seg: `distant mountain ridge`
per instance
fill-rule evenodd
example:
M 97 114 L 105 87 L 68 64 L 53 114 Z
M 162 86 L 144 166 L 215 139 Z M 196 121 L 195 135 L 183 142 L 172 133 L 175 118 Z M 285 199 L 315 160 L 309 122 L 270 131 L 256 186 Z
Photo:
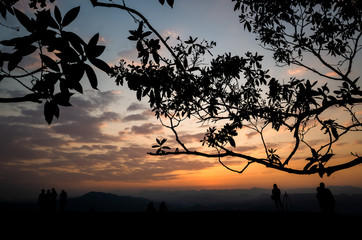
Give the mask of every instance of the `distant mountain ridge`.
M 104 212 L 145 212 L 149 203 L 153 202 L 157 210 L 160 202 L 165 201 L 169 210 L 174 212 L 195 211 L 275 211 L 275 206 L 270 197 L 271 189 L 253 188 L 251 189 L 213 190 L 187 191 L 142 191 L 132 196 L 127 196 L 101 192 L 90 192 L 75 198 L 69 198 L 66 207 L 66 211 L 78 211 L 85 212 L 89 211 Z M 336 199 L 336 212 L 342 214 L 362 215 L 362 189 L 354 187 L 330 187 Z M 316 189 L 291 189 L 287 191 L 287 197 L 284 196 L 285 191 L 282 190 L 283 194 L 282 198 L 288 210 L 293 211 L 319 212 L 319 206 L 316 197 Z M 5 202 L 0 202 L 0 212 L 38 211 L 39 207 L 36 201 L 23 203 Z
M 250 189 L 211 190 L 203 190 L 197 191 L 193 190 L 189 191 L 152 191 L 148 190 L 140 192 L 134 196 L 143 197 L 155 201 L 165 201 L 175 211 L 200 210 L 223 210 L 228 211 L 232 210 L 251 211 L 275 211 L 275 207 L 274 203 L 271 199 L 271 189 L 259 188 L 252 188 Z M 315 188 L 304 188 L 302 189 L 282 189 L 282 199 L 289 211 L 312 211 L 310 212 L 320 211 Z M 362 188 L 347 186 L 329 186 L 335 197 L 336 203 L 336 212 L 343 214 L 355 214 L 362 215 Z
M 69 199 L 67 205 L 67 210 L 74 211 L 90 211 L 113 212 L 111 211 L 118 212 L 134 212 L 145 211 L 148 204 L 150 200 L 140 197 L 122 196 L 110 193 L 96 192 L 89 192 L 78 198 Z

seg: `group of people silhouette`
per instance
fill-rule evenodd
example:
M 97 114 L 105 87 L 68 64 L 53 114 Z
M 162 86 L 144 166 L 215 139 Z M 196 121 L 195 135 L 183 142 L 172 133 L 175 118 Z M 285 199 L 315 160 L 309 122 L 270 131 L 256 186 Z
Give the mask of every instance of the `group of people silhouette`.
M 39 206 L 42 213 L 55 212 L 57 211 L 57 197 L 58 195 L 54 187 L 50 190 L 49 188 L 46 192 L 45 189 L 42 189 L 40 195 L 39 193 L 38 202 Z M 60 212 L 64 212 L 67 200 L 67 193 L 63 190 L 61 190 L 61 192 L 59 196 L 59 202 Z
M 332 193 L 329 189 L 325 187 L 325 185 L 322 181 L 319 186 L 319 187 L 316 188 L 317 192 L 316 196 L 319 203 L 320 208 L 323 214 L 324 213 L 328 214 L 332 214 L 334 213 L 335 201 Z M 276 183 L 273 186 L 271 198 L 275 203 L 277 212 L 278 211 L 284 211 L 284 206 L 281 199 L 281 191 L 278 187 Z M 286 191 L 284 197 L 288 197 Z

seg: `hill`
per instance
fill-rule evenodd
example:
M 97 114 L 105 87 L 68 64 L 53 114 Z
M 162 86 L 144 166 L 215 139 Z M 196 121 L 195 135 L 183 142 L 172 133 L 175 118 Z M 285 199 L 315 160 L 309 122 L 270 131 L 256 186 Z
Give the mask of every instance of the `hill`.
M 69 199 L 67 203 L 67 211 L 82 211 L 117 212 L 140 212 L 146 211 L 146 208 L 150 201 L 150 200 L 144 198 L 138 197 L 124 196 L 120 196 L 115 194 L 99 192 L 90 192 L 78 198 Z
M 146 211 L 146 208 L 150 201 L 150 200 L 141 197 L 121 196 L 115 194 L 99 192 L 90 192 L 76 198 L 71 198 L 67 200 L 66 211 L 83 212 L 94 211 L 101 212 L 142 212 Z M 0 212 L 25 212 L 38 211 L 39 207 L 35 200 L 31 202 L 0 202 Z
M 157 210 L 160 202 L 165 201 L 170 212 L 220 211 L 262 211 L 275 212 L 275 206 L 270 197 L 270 189 L 253 188 L 251 189 L 215 190 L 187 191 L 143 191 L 131 196 L 123 196 L 110 193 L 96 192 L 90 192 L 78 197 L 68 199 L 66 211 L 73 212 L 145 212 L 149 203 L 152 202 Z M 355 215 L 362 216 L 362 189 L 356 188 L 344 187 L 332 188 L 336 202 L 336 213 L 340 214 Z M 314 189 L 294 190 L 288 190 L 288 195 L 282 197 L 285 206 L 288 211 L 299 212 L 320 212 Z M 0 202 L 0 212 L 21 212 L 38 211 L 39 207 L 35 200 L 31 202 Z

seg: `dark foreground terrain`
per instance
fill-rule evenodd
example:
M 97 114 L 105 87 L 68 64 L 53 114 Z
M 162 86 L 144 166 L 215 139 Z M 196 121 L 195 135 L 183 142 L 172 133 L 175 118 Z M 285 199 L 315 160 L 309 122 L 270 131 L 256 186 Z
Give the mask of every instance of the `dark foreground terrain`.
M 336 215 L 324 215 L 313 212 L 301 212 L 279 213 L 273 212 L 239 211 L 222 212 L 214 211 L 202 212 L 185 212 L 158 214 L 150 214 L 143 212 L 128 213 L 114 212 L 96 212 L 92 213 L 82 212 L 72 212 L 48 214 L 42 214 L 35 212 L 0 213 L 1 225 L 1 233 L 9 239 L 17 239 L 35 237 L 34 239 L 139 239 L 155 237 L 163 239 L 207 239 L 212 237 L 216 239 L 272 238 L 292 239 L 315 238 L 320 237 L 324 239 L 328 237 L 350 239 L 360 236 L 362 229 L 362 218 L 358 216 Z

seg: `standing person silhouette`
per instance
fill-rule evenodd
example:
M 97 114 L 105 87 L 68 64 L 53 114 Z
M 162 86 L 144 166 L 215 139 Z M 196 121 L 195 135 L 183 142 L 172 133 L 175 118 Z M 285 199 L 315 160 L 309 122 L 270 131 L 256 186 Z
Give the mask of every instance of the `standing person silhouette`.
M 40 211 L 43 213 L 47 212 L 47 199 L 45 189 L 42 189 L 40 195 L 39 193 L 38 202 L 40 209 Z
M 153 202 L 150 202 L 147 206 L 147 213 L 152 214 L 156 213 L 156 210 L 153 204 Z
M 61 190 L 60 197 L 60 211 L 63 212 L 64 212 L 65 207 L 67 202 L 67 193 L 63 190 Z
M 56 212 L 56 203 L 57 193 L 55 189 L 56 188 L 52 188 L 50 195 L 50 202 L 49 200 L 50 208 L 50 212 Z
M 320 208 L 323 214 L 324 213 L 331 213 L 331 215 L 334 211 L 335 201 L 332 192 L 327 188 L 325 188 L 325 184 L 322 182 L 321 182 L 319 187 L 317 187 L 317 195 L 316 195 L 319 202 Z
M 165 202 L 163 201 L 162 201 L 159 207 L 159 213 L 164 214 L 164 213 L 168 213 L 168 209 Z
M 274 184 L 273 186 L 271 198 L 275 203 L 277 211 L 280 212 L 278 211 L 282 211 L 284 210 L 283 207 L 281 200 L 281 192 L 279 188 L 278 189 L 277 184 Z

